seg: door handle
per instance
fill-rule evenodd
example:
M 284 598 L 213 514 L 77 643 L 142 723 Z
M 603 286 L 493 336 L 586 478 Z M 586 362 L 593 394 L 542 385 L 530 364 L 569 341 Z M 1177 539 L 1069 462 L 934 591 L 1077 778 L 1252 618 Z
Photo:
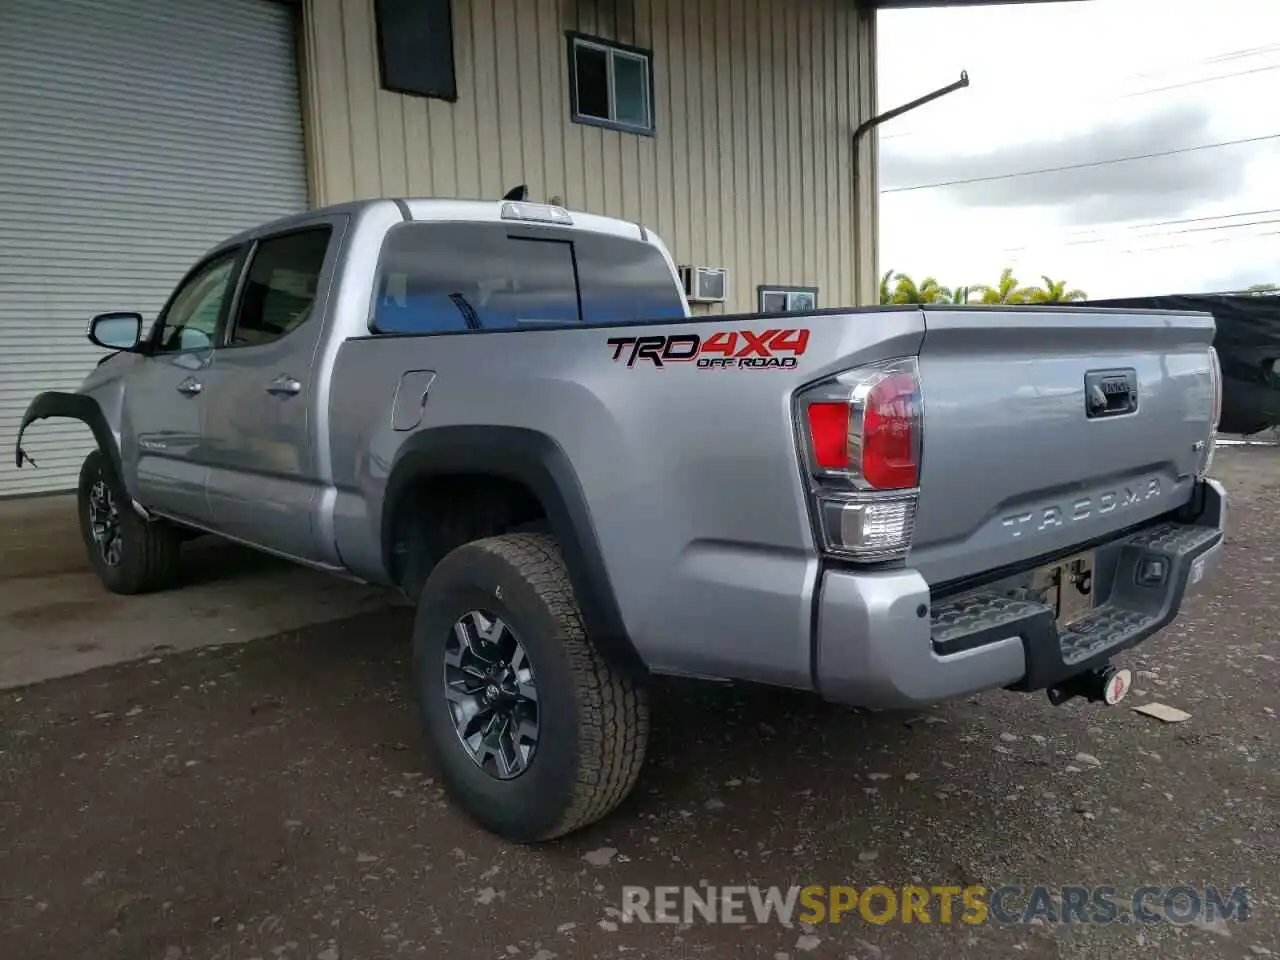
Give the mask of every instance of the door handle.
M 296 379 L 290 376 L 283 375 L 271 381 L 266 388 L 267 392 L 280 396 L 291 396 L 296 395 L 301 391 L 302 387 L 301 383 Z
M 179 384 L 176 389 L 185 396 L 189 397 L 193 397 L 202 391 L 202 384 L 192 377 L 188 377 Z

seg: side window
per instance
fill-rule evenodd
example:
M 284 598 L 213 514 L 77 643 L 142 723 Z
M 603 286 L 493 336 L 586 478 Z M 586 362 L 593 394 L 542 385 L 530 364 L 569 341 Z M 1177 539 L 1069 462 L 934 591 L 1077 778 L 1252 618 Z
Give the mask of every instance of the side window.
M 599 38 L 583 36 L 570 32 L 569 37 L 571 121 L 642 134 L 652 134 L 654 130 L 652 73 L 652 53 L 648 50 L 625 46 Z
M 171 353 L 208 349 L 213 346 L 219 320 L 230 289 L 239 251 L 228 253 L 211 261 L 186 280 L 173 299 L 163 318 L 156 352 Z
M 229 343 L 233 346 L 252 346 L 268 343 L 286 335 L 304 324 L 312 315 L 321 273 L 332 230 L 326 226 L 303 230 L 267 239 L 259 243 L 249 266 Z
M 805 312 L 817 309 L 818 288 L 813 287 L 776 286 L 762 286 L 757 288 L 757 311 L 763 313 Z
M 566 240 L 516 235 L 504 224 L 452 224 L 408 224 L 394 228 L 385 242 L 372 326 L 379 333 L 432 333 L 478 329 L 510 329 L 547 324 L 578 323 L 579 313 L 572 244 Z

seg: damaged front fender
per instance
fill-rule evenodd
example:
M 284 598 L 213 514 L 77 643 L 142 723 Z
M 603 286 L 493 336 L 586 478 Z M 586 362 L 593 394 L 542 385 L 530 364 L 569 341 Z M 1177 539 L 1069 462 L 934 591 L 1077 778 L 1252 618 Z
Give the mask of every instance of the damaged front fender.
M 20 469 L 27 463 L 38 466 L 22 447 L 22 440 L 26 429 L 34 421 L 51 418 L 67 418 L 81 420 L 90 428 L 99 448 L 109 458 L 118 478 L 124 476 L 119 449 L 102 409 L 96 399 L 84 394 L 60 392 L 45 392 L 38 395 L 29 405 L 21 421 L 15 446 L 15 464 Z

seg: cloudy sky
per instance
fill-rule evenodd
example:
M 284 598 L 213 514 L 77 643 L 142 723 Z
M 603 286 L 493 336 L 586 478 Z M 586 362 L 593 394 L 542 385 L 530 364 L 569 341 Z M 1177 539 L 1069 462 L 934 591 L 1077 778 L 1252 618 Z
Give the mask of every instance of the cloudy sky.
M 880 14 L 880 108 L 891 108 L 969 73 L 971 86 L 880 127 L 882 269 L 934 276 L 947 287 L 995 281 L 1006 264 L 1024 284 L 1048 274 L 1097 297 L 1235 290 L 1260 282 L 1280 282 L 1280 0 L 1087 0 L 959 10 L 927 8 Z

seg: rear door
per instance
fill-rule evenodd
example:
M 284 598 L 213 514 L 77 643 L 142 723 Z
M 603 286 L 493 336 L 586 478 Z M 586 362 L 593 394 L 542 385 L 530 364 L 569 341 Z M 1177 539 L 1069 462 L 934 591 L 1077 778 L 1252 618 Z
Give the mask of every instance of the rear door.
M 141 359 L 128 376 L 124 402 L 123 442 L 126 465 L 132 461 L 139 498 L 146 507 L 176 518 L 206 524 L 211 518 L 206 492 L 207 468 L 203 436 L 206 383 L 217 337 L 228 309 L 243 251 L 229 249 L 197 265 L 179 285 L 150 335 L 154 344 L 151 354 Z
M 920 496 L 910 563 L 935 585 L 1065 550 L 1154 518 L 1186 502 L 1206 454 L 1213 406 L 1212 316 L 1129 310 L 1045 309 L 925 310 L 926 332 L 919 359 L 924 411 Z
M 231 536 L 305 561 L 324 558 L 313 516 L 323 474 L 317 440 L 320 389 L 316 381 L 314 360 L 322 334 L 327 287 L 344 218 L 328 218 L 254 242 L 229 324 L 207 376 L 204 438 L 209 469 L 208 492 L 215 528 Z

